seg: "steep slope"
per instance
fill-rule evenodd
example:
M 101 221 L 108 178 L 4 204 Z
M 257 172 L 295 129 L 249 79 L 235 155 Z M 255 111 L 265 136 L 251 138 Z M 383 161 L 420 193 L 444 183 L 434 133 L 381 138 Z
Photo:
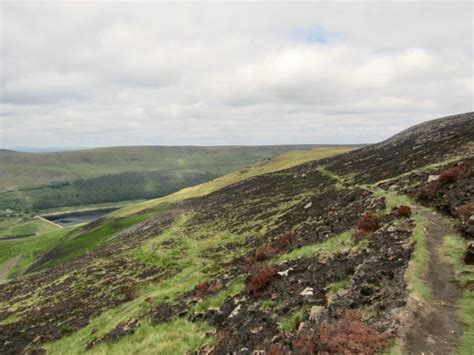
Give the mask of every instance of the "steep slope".
M 45 348 L 54 353 L 131 353 L 184 353 L 199 349 L 218 354 L 230 351 L 246 353 L 256 350 L 267 350 L 277 354 L 292 351 L 303 354 L 320 351 L 380 353 L 394 339 L 403 339 L 409 331 L 399 326 L 415 311 L 423 313 L 432 296 L 432 287 L 428 281 L 430 254 L 424 206 L 411 210 L 402 205 L 427 204 L 449 213 L 472 201 L 474 113 L 440 119 L 412 128 L 382 143 L 352 152 L 241 181 L 206 195 L 181 201 L 163 201 L 126 218 L 144 216 L 143 221 L 122 231 L 102 235 L 108 242 L 84 255 L 56 265 L 0 287 L 0 352 L 10 353 Z M 419 191 L 426 187 L 427 176 L 442 173 L 432 195 L 427 198 Z M 472 289 L 472 270 L 467 267 L 455 275 L 469 293 Z M 441 176 L 457 164 L 459 172 L 446 182 Z M 460 269 L 460 255 L 446 246 L 446 252 Z M 468 325 L 466 335 L 472 334 L 472 320 L 466 318 Z M 459 341 L 463 350 L 467 338 L 463 335 Z M 446 197 L 452 205 L 451 209 L 444 208 Z M 410 351 L 410 342 L 400 343 Z

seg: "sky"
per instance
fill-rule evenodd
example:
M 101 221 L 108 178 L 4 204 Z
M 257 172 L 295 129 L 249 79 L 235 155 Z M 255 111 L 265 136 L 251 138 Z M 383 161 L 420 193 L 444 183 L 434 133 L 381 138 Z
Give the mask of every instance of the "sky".
M 128 145 L 192 145 L 343 144 L 378 142 L 410 126 L 430 119 L 473 110 L 473 2 L 416 2 L 412 1 L 396 2 L 367 1 L 363 2 L 214 3 L 98 2 L 44 2 L 2 1 L 0 5 L 0 147 L 90 147 Z

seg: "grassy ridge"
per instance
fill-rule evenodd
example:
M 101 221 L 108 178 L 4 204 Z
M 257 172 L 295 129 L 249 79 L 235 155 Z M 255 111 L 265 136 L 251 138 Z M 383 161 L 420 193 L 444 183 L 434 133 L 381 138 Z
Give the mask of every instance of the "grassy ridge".
M 314 148 L 309 150 L 289 152 L 269 160 L 264 164 L 250 167 L 250 168 L 234 172 L 199 185 L 183 189 L 167 196 L 160 198 L 147 201 L 120 209 L 111 213 L 110 216 L 117 217 L 127 216 L 158 205 L 162 203 L 168 203 L 177 202 L 189 198 L 203 196 L 240 181 L 259 175 L 287 169 L 302 164 L 306 162 L 325 158 L 350 151 L 355 147 L 332 147 L 330 148 Z

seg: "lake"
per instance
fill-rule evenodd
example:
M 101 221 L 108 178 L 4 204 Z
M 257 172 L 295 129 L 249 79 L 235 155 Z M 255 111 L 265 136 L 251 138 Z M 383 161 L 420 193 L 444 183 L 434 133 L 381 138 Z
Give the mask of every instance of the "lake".
M 47 215 L 41 216 L 50 221 L 65 227 L 68 227 L 83 223 L 91 222 L 96 220 L 105 215 L 117 209 L 118 208 L 108 208 L 104 209 L 91 210 L 75 212 L 59 214 L 51 215 Z

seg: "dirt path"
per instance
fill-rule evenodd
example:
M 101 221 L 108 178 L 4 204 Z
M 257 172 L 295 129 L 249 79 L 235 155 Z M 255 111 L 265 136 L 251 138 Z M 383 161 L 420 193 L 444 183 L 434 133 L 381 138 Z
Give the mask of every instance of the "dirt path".
M 414 314 L 414 317 L 406 335 L 405 347 L 406 353 L 421 354 L 454 354 L 461 331 L 461 324 L 458 318 L 458 301 L 461 296 L 461 291 L 455 280 L 452 268 L 448 265 L 443 263 L 439 251 L 445 236 L 453 232 L 444 217 L 436 213 L 421 212 L 426 219 L 427 223 L 427 229 L 426 240 L 430 256 L 429 271 L 425 280 L 432 291 L 432 299 L 428 308 Z

